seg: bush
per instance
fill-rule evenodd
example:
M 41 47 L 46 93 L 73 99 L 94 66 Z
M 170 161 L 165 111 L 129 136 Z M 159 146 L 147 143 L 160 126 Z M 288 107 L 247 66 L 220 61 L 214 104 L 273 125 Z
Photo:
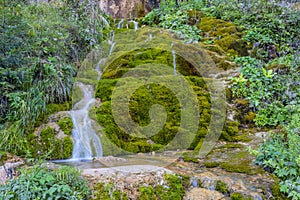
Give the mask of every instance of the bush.
M 22 174 L 16 179 L 11 181 L 6 185 L 0 186 L 0 199 L 12 200 L 17 199 L 27 200 L 36 199 L 81 199 L 88 199 L 90 194 L 90 190 L 85 180 L 81 178 L 79 172 L 75 168 L 67 167 L 67 166 L 58 168 L 51 171 L 49 169 L 38 166 L 34 166 L 34 167 L 22 170 L 21 172 Z

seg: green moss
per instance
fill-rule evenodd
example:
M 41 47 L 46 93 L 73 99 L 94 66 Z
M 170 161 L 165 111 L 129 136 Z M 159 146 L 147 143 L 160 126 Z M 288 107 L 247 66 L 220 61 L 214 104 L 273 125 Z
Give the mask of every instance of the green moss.
M 215 190 L 220 192 L 224 194 L 227 194 L 228 192 L 226 183 L 223 182 L 219 180 L 217 180 L 216 183 Z
M 48 127 L 44 129 L 43 129 L 40 134 L 40 140 L 44 151 L 50 150 L 50 148 L 57 132 L 53 129 L 49 127 Z
M 227 141 L 233 141 L 233 136 L 236 136 L 238 134 L 238 130 L 239 122 L 231 121 L 226 121 L 226 122 L 224 126 L 223 130 L 221 134 L 220 139 L 223 139 Z
M 200 23 L 198 26 L 202 31 L 202 34 L 205 38 L 208 34 L 210 40 L 212 36 L 214 39 L 214 44 L 218 46 L 224 50 L 227 54 L 231 56 L 242 55 L 246 55 L 248 54 L 247 49 L 247 45 L 242 39 L 242 35 L 243 35 L 233 23 L 211 17 L 202 17 Z
M 46 158 L 51 159 L 63 159 L 71 157 L 72 153 L 73 146 L 73 142 L 69 135 L 68 137 L 61 138 L 57 138 L 57 131 L 49 127 L 45 127 L 40 133 L 39 140 L 38 138 L 39 145 L 37 145 L 35 151 L 39 151 L 39 153 L 46 156 Z
M 72 108 L 72 103 L 71 101 L 67 101 L 67 102 L 61 104 L 57 104 L 51 103 L 53 104 L 49 104 L 46 106 L 47 112 L 44 114 L 39 116 L 35 123 L 34 127 L 38 127 L 42 125 L 42 124 L 50 115 L 60 111 L 64 111 L 69 110 Z
M 230 200 L 245 200 L 244 196 L 240 193 L 234 193 L 230 195 Z
M 218 162 L 206 162 L 204 163 L 205 167 L 210 168 L 214 168 L 219 166 L 221 164 Z
M 205 17 L 205 14 L 203 12 L 196 10 L 188 10 L 188 14 L 189 18 L 192 18 L 200 20 L 201 18 Z
M 253 124 L 253 121 L 256 115 L 257 114 L 251 111 L 249 112 L 241 119 L 242 123 L 247 124 Z
M 159 75 L 146 67 L 150 65 L 146 63 L 160 64 L 161 68 L 173 68 L 173 61 L 171 52 L 162 49 L 154 48 L 145 49 L 140 49 L 134 50 L 127 52 L 115 52 L 115 59 L 107 61 L 105 65 L 101 80 L 98 83 L 96 91 L 96 97 L 101 99 L 102 103 L 100 108 L 96 108 L 95 112 L 97 120 L 103 127 L 103 132 L 106 138 L 112 142 L 115 146 L 132 153 L 157 150 L 170 143 L 178 132 L 188 132 L 188 130 L 179 129 L 181 117 L 181 106 L 176 95 L 169 89 L 162 84 L 147 84 L 135 90 L 131 95 L 129 103 L 129 109 L 130 117 L 138 126 L 145 127 L 151 123 L 153 118 L 149 113 L 153 105 L 158 104 L 165 108 L 167 116 L 166 121 L 162 129 L 154 134 L 150 131 L 141 133 L 137 131 L 128 133 L 118 127 L 112 115 L 111 104 L 111 97 L 117 83 L 119 87 L 123 87 L 120 94 L 114 92 L 115 98 L 121 98 L 124 94 L 129 93 L 130 89 L 121 84 L 126 85 L 127 81 L 136 81 L 136 79 L 129 77 L 121 77 L 129 70 L 141 65 L 145 66 L 141 71 L 141 75 L 148 73 L 153 77 Z M 189 83 L 197 96 L 200 117 L 198 130 L 195 136 L 186 138 L 178 136 L 183 139 L 168 146 L 168 149 L 188 148 L 193 149 L 201 147 L 201 141 L 207 134 L 211 116 L 211 106 L 210 95 L 206 83 L 212 80 L 202 78 L 192 64 L 188 62 L 180 55 L 176 55 L 177 70 L 182 74 Z M 237 134 L 238 123 L 228 122 L 224 128 L 225 140 L 232 141 L 232 137 Z M 173 80 L 173 77 L 164 77 L 167 79 Z M 184 147 L 183 143 L 191 145 Z
M 237 40 L 238 40 L 238 37 L 232 36 L 228 34 L 223 34 L 221 39 L 220 40 L 216 40 L 214 43 L 220 46 L 223 50 L 227 52 L 230 48 L 233 43 Z
M 50 115 L 60 111 L 66 111 L 71 109 L 72 107 L 72 102 L 70 101 L 68 101 L 62 104 L 53 104 L 55 103 L 49 104 L 47 106 L 47 114 Z
M 2 166 L 2 162 L 6 160 L 7 160 L 7 152 L 0 151 L 0 163 Z
M 185 192 L 184 191 L 184 186 L 183 179 L 180 177 L 176 175 L 169 174 L 165 174 L 164 177 L 167 187 L 162 186 L 164 185 L 159 185 L 154 188 L 150 186 L 146 187 L 142 187 L 142 192 L 140 189 L 141 195 L 142 196 L 137 199 L 142 199 L 146 200 L 150 199 L 154 199 L 169 200 L 169 199 L 180 200 L 183 198 Z
M 200 163 L 199 162 L 199 160 L 198 159 L 193 157 L 183 156 L 183 160 L 186 162 Z
M 60 119 L 57 123 L 62 131 L 67 135 L 71 135 L 72 133 L 73 125 L 72 121 L 70 117 L 65 117 L 61 119 Z
M 223 145 L 217 148 L 220 148 L 218 149 L 225 148 L 241 148 L 244 146 L 242 144 L 232 143 L 227 143 Z
M 226 53 L 220 46 L 211 44 L 209 45 L 204 45 L 203 48 L 208 50 L 214 53 L 216 53 L 221 56 L 224 55 L 226 55 Z M 216 62 L 215 59 L 214 61 Z
M 253 157 L 248 153 L 246 149 L 241 149 L 238 151 L 227 151 L 227 156 L 226 160 L 221 163 L 220 166 L 222 168 L 228 172 L 232 172 L 250 174 L 254 174 L 258 173 L 262 171 L 263 170 L 258 167 L 253 165 Z
M 272 199 L 288 200 L 290 198 L 285 197 L 287 196 L 283 194 L 280 190 L 279 179 L 276 177 L 274 177 L 275 181 L 270 187 L 270 190 L 271 188 L 273 198 Z
M 232 137 L 232 141 L 236 142 L 240 141 L 238 142 L 250 142 L 252 140 L 249 135 L 250 134 L 244 133 L 243 134 L 237 135 Z
M 95 184 L 93 189 L 94 189 L 93 195 L 92 199 L 95 200 L 104 200 L 119 199 L 128 200 L 126 193 L 120 191 L 113 188 L 115 187 L 113 183 L 109 183 L 105 184 L 101 182 Z
M 155 193 L 154 188 L 151 186 L 146 187 L 144 186 L 140 186 L 139 189 L 140 194 L 139 199 L 144 200 L 155 200 L 157 199 Z
M 73 146 L 73 141 L 70 136 L 66 136 L 68 137 L 64 137 L 63 140 L 63 158 L 70 158 L 72 156 Z
M 73 85 L 72 96 L 72 101 L 73 105 L 80 101 L 82 99 L 83 95 L 82 91 L 81 91 L 80 87 L 79 87 L 75 84 Z
M 212 31 L 217 33 L 217 30 L 223 30 L 229 27 L 229 30 L 233 30 L 234 29 L 230 27 L 236 27 L 235 26 L 232 22 L 228 22 L 220 19 L 217 19 L 213 17 L 205 17 L 201 18 L 201 21 L 198 27 L 199 28 L 203 31 L 205 32 L 209 32 Z M 215 36 L 219 35 L 217 34 L 218 35 L 213 35 Z M 235 31 L 234 34 L 236 31 L 235 29 Z

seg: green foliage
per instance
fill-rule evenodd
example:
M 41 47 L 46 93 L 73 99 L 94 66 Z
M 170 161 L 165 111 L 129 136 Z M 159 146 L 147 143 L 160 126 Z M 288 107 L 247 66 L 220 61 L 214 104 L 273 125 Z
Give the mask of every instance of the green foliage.
M 150 48 L 136 50 L 123 54 L 107 65 L 97 86 L 95 97 L 101 98 L 102 103 L 100 108 L 96 110 L 97 121 L 105 128 L 103 130 L 107 138 L 117 146 L 127 151 L 135 153 L 138 152 L 149 152 L 157 150 L 169 143 L 178 132 L 182 133 L 182 138 L 175 144 L 169 146 L 170 149 L 187 148 L 194 149 L 198 146 L 201 139 L 205 137 L 208 131 L 209 123 L 211 116 L 211 109 L 210 96 L 206 85 L 206 81 L 211 81 L 198 76 L 190 63 L 180 56 L 176 56 L 177 65 L 177 69 L 186 79 L 191 86 L 197 96 L 198 102 L 198 108 L 200 116 L 199 127 L 196 135 L 188 136 L 188 131 L 180 129 L 180 119 L 182 109 L 177 98 L 173 92 L 162 84 L 147 84 L 135 90 L 130 97 L 129 106 L 129 111 L 131 119 L 137 124 L 142 127 L 150 124 L 153 117 L 149 112 L 154 104 L 158 104 L 164 107 L 167 115 L 166 122 L 162 128 L 153 134 L 152 130 L 145 133 L 135 132 L 127 133 L 117 125 L 112 114 L 111 96 L 117 82 L 124 81 L 131 81 L 130 77 L 121 77 L 130 69 L 140 65 L 151 63 L 157 63 L 164 64 L 162 68 L 173 67 L 171 52 L 159 49 Z M 238 134 L 238 127 L 239 123 L 228 121 L 222 133 L 222 139 L 232 141 L 234 137 Z M 125 93 L 129 93 L 130 88 L 125 87 L 119 94 L 115 93 L 115 97 L 120 98 Z M 173 77 L 165 77 L 168 79 L 173 80 Z
M 204 163 L 205 167 L 210 168 L 218 167 L 220 164 L 219 162 L 206 162 Z
M 219 180 L 217 180 L 216 183 L 215 190 L 220 192 L 224 194 L 227 194 L 228 192 L 226 183 L 223 182 Z
M 241 68 L 239 77 L 233 78 L 232 91 L 234 96 L 248 100 L 250 108 L 247 115 L 244 116 L 243 120 L 248 121 L 253 119 L 256 125 L 261 126 L 280 126 L 285 128 L 278 133 L 272 133 L 270 140 L 266 140 L 257 150 L 250 151 L 256 155 L 256 163 L 260 165 L 280 178 L 280 191 L 283 192 L 293 199 L 299 199 L 300 189 L 298 176 L 299 178 L 299 148 L 296 144 L 299 139 L 299 104 L 300 100 L 299 95 L 299 69 L 300 63 L 298 51 L 299 51 L 299 10 L 292 9 L 289 4 L 283 4 L 276 1 L 259 1 L 248 5 L 248 8 L 252 7 L 251 12 L 245 6 L 244 16 L 238 16 L 238 12 L 230 11 L 229 14 L 235 22 L 247 29 L 244 40 L 249 43 L 253 43 L 253 50 L 251 54 L 256 57 L 242 57 L 235 60 Z
M 264 142 L 256 151 L 252 151 L 256 156 L 256 163 L 262 166 L 267 170 L 273 173 L 280 178 L 280 191 L 287 194 L 293 199 L 300 199 L 299 187 L 300 188 L 299 180 L 300 174 L 300 165 L 299 146 L 299 142 L 300 138 L 299 131 L 300 123 L 299 125 L 300 118 L 299 114 L 294 114 L 292 117 L 292 121 L 289 125 L 285 127 L 286 134 L 280 133 L 273 133 L 270 140 Z
M 9 200 L 10 199 L 23 199 L 25 200 L 36 199 L 88 199 L 90 194 L 90 190 L 88 186 L 86 181 L 81 177 L 79 172 L 74 168 L 68 166 L 59 168 L 52 170 L 47 169 L 37 165 L 33 167 L 26 169 L 21 169 L 21 175 L 16 179 L 11 180 L 7 185 L 0 186 L 0 198 Z
M 188 185 L 187 182 L 189 183 L 189 177 L 181 177 L 176 175 L 168 174 L 164 174 L 164 181 L 165 181 L 163 185 L 149 186 L 139 186 L 139 196 L 137 196 L 137 199 L 144 200 L 170 200 L 168 199 L 181 200 L 183 197 L 185 192 L 184 189 Z M 94 188 L 93 199 L 96 200 L 109 200 L 113 199 L 117 200 L 121 199 L 125 200 L 129 199 L 124 191 L 122 192 L 116 188 L 116 186 L 112 183 L 105 183 L 100 182 L 95 184 Z
M 59 159 L 70 158 L 72 154 L 73 144 L 73 142 L 69 135 L 63 138 L 58 138 L 57 136 L 57 132 L 53 129 L 49 127 L 43 129 L 40 134 L 40 138 L 35 141 L 40 143 L 39 144 L 41 145 L 37 145 L 33 151 L 40 151 L 40 154 L 44 154 L 45 158 L 52 159 Z
M 164 200 L 172 199 L 177 200 L 181 200 L 184 195 L 184 183 L 181 177 L 174 175 L 169 174 L 165 174 L 164 177 L 166 181 L 166 185 L 159 185 L 153 188 L 152 186 L 148 186 L 148 187 L 143 186 L 139 187 L 140 195 L 138 199 L 145 200 L 155 200 L 159 199 Z
M 189 24 L 189 20 L 190 18 L 188 10 L 187 10 L 172 6 L 162 6 L 158 9 L 154 9 L 143 18 L 143 23 L 149 25 L 156 25 L 163 28 L 167 29 L 176 34 L 178 38 L 183 39 L 187 42 L 193 42 L 198 41 L 201 39 L 200 34 L 201 31 L 195 26 Z
M 114 188 L 114 185 L 109 183 L 105 185 L 104 183 L 100 182 L 96 184 L 95 183 L 93 197 L 92 199 L 95 200 L 109 200 L 113 199 L 118 200 L 128 200 L 128 198 L 125 192 L 122 192 Z
M 241 193 L 234 193 L 230 195 L 230 200 L 245 200 L 245 199 Z
M 60 126 L 60 129 L 67 135 L 71 135 L 72 133 L 73 125 L 72 121 L 70 117 L 67 117 L 63 118 L 56 123 Z
M 256 125 L 263 126 L 268 125 L 275 126 L 279 124 L 288 124 L 291 120 L 293 114 L 298 113 L 300 99 L 298 91 L 300 82 L 299 75 L 299 64 L 300 62 L 299 57 L 293 56 L 284 57 L 285 59 L 280 59 L 274 60 L 264 65 L 260 61 L 250 57 L 245 57 L 237 58 L 236 61 L 241 67 L 240 71 L 241 75 L 238 77 L 233 78 L 232 91 L 235 96 L 242 98 L 244 98 L 250 102 L 250 107 L 252 110 L 257 112 L 254 121 Z M 271 66 L 280 66 L 282 60 L 287 64 L 288 69 L 276 69 L 277 72 L 271 69 L 266 69 Z
M 4 152 L 0 151 L 0 163 L 3 164 L 1 163 L 7 159 L 7 152 Z
M 26 151 L 27 146 L 21 142 L 28 132 L 32 131 L 34 125 L 39 124 L 42 117 L 52 112 L 47 110 L 47 104 L 62 104 L 70 99 L 71 90 L 73 85 L 73 79 L 76 74 L 75 64 L 82 60 L 90 49 L 92 47 L 102 40 L 102 30 L 108 26 L 105 16 L 94 1 L 86 1 L 81 4 L 65 0 L 53 1 L 46 3 L 30 3 L 26 1 L 12 0 L 14 1 L 1 1 L 0 14 L 3 18 L 2 23 L 2 31 L 0 43 L 0 134 L 0 149 L 5 149 L 17 153 L 21 150 Z M 14 148 L 12 143 L 17 143 L 18 148 Z
M 201 1 L 196 9 L 201 10 L 214 17 L 228 21 L 231 21 L 238 25 L 242 28 L 247 30 L 245 37 L 245 40 L 252 43 L 261 51 L 265 51 L 266 55 L 258 54 L 258 57 L 268 60 L 272 57 L 273 52 L 268 52 L 268 48 L 273 44 L 281 46 L 276 51 L 283 55 L 294 52 L 298 49 L 299 33 L 299 10 L 292 9 L 293 4 L 285 3 L 277 0 L 271 1 L 250 1 L 238 2 L 233 0 L 225 1 L 218 0 L 208 1 Z

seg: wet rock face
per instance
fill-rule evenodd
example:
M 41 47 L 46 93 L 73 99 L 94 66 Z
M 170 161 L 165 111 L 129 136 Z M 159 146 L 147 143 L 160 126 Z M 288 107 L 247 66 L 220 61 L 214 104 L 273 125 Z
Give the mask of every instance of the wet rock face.
M 100 0 L 100 8 L 106 13 L 110 15 L 115 18 L 136 18 L 145 16 L 153 7 L 149 0 Z

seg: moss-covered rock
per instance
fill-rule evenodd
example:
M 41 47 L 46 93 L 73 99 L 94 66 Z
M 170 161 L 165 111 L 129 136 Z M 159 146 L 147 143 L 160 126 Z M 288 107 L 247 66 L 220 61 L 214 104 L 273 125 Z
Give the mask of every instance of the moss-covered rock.
M 234 103 L 235 103 L 236 109 L 235 119 L 236 119 L 244 126 L 250 127 L 254 126 L 254 122 L 253 121 L 256 115 L 256 113 L 252 111 L 250 107 L 249 106 L 249 101 L 242 99 L 236 99 Z
M 211 109 L 210 89 L 207 84 L 214 80 L 210 78 L 203 78 L 199 71 L 189 59 L 184 52 L 176 48 L 176 71 L 182 75 L 189 85 L 197 97 L 198 107 L 200 117 L 198 129 L 196 133 L 190 133 L 189 128 L 183 128 L 180 126 L 181 122 L 181 112 L 184 110 L 177 99 L 177 95 L 185 96 L 181 94 L 174 95 L 173 92 L 162 84 L 145 83 L 142 87 L 137 88 L 131 95 L 128 106 L 130 118 L 137 126 L 146 127 L 151 124 L 153 117 L 151 117 L 151 107 L 157 104 L 163 106 L 166 112 L 166 122 L 160 131 L 145 134 L 135 130 L 127 132 L 118 126 L 113 115 L 111 102 L 113 91 L 116 99 L 121 99 L 123 94 L 128 94 L 132 89 L 121 85 L 133 80 L 136 76 L 142 80 L 146 79 L 144 73 L 160 79 L 163 75 L 154 73 L 151 66 L 156 66 L 173 71 L 174 52 L 170 46 L 171 42 L 167 47 L 160 45 L 148 47 L 146 43 L 149 39 L 149 32 L 142 29 L 140 33 L 135 32 L 129 35 L 124 32 L 114 47 L 112 54 L 101 67 L 103 71 L 100 81 L 98 83 L 95 97 L 101 99 L 102 103 L 100 107 L 95 109 L 96 119 L 103 128 L 104 137 L 112 142 L 114 146 L 118 147 L 129 152 L 146 152 L 159 150 L 167 145 L 168 149 L 201 149 L 201 142 L 208 132 L 210 124 L 212 110 Z M 228 69 L 234 66 L 224 50 L 219 46 L 214 44 L 210 45 L 199 44 L 199 49 L 209 49 L 205 54 L 211 52 L 215 55 L 215 62 L 219 68 Z M 223 140 L 233 141 L 237 133 L 238 123 L 234 122 L 227 122 L 222 134 Z M 174 78 L 172 72 L 172 77 L 167 74 L 163 77 L 171 83 Z M 126 76 L 135 68 L 135 74 L 132 78 Z M 116 85 L 123 88 L 120 94 L 115 91 Z M 235 31 L 232 27 L 225 29 L 230 33 Z M 178 142 L 169 143 L 176 137 Z M 111 148 L 113 147 L 105 144 L 103 148 Z M 132 39 L 135 45 L 128 44 Z M 205 62 L 212 63 L 211 59 L 205 60 Z M 123 121 L 127 116 L 121 115 Z M 171 39 L 165 35 L 167 41 Z M 153 37 L 154 40 L 160 37 Z M 124 41 L 125 37 L 129 40 Z M 140 45 L 140 49 L 136 47 Z M 233 26 L 231 23 L 229 27 Z M 192 46 L 189 48 L 196 48 Z M 204 53 L 198 52 L 203 55 Z
M 22 153 L 22 155 L 34 158 L 38 158 L 41 156 L 46 159 L 63 159 L 70 158 L 72 154 L 73 146 L 73 142 L 72 137 L 68 135 L 58 136 L 58 132 L 54 127 L 46 126 L 37 132 L 28 133 L 24 139 L 23 143 L 26 145 L 27 152 Z
M 202 30 L 202 33 L 201 33 L 204 38 L 203 40 L 206 41 L 208 37 L 209 39 L 210 40 L 214 42 L 212 43 L 218 46 L 229 55 L 232 56 L 238 55 L 242 55 L 244 56 L 248 54 L 247 49 L 248 51 L 247 45 L 242 39 L 242 37 L 243 33 L 238 30 L 234 23 L 225 21 L 220 19 L 217 19 L 213 17 L 202 17 L 200 22 L 198 26 L 198 28 Z
M 218 180 L 216 182 L 215 190 L 220 192 L 224 194 L 227 194 L 228 192 L 227 186 L 225 182 Z
M 57 122 L 57 123 L 62 131 L 67 135 L 71 135 L 72 134 L 73 124 L 73 123 L 70 117 L 65 117 L 61 119 Z
M 244 196 L 240 193 L 232 193 L 230 196 L 230 200 L 245 200 Z

